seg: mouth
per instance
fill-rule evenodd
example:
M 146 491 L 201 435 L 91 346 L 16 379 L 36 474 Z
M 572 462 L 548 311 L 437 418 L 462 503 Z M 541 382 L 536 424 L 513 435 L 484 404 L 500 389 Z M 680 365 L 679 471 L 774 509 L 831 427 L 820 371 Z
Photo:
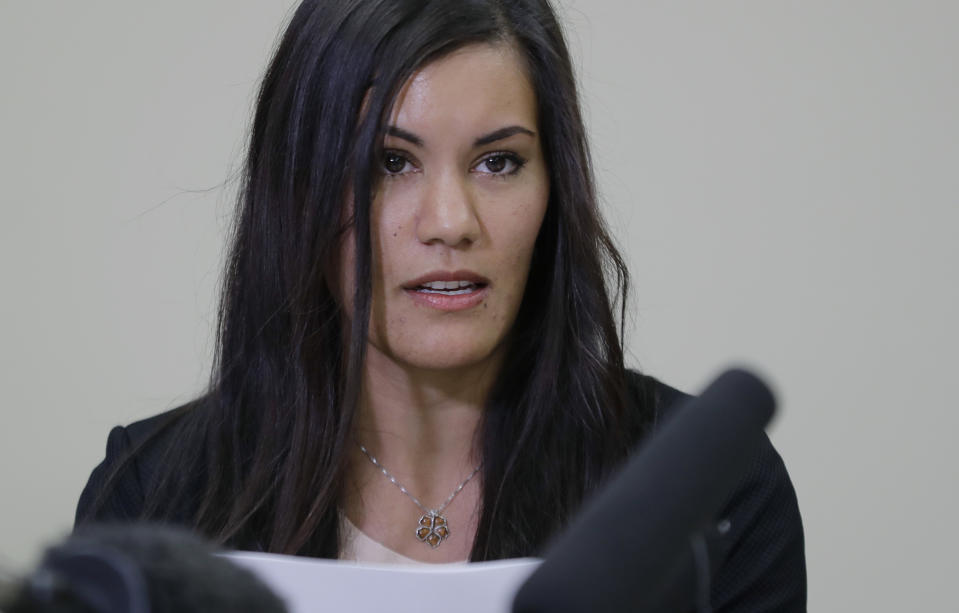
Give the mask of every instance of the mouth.
M 408 295 L 419 305 L 443 311 L 459 311 L 471 308 L 483 302 L 489 294 L 490 281 L 484 277 L 469 271 L 457 271 L 453 272 L 437 271 L 428 274 L 404 284 L 403 288 Z
M 486 284 L 463 280 L 455 281 L 437 281 L 427 282 L 416 286 L 410 289 L 417 292 L 428 294 L 434 294 L 450 296 L 463 295 L 477 291 L 486 287 Z

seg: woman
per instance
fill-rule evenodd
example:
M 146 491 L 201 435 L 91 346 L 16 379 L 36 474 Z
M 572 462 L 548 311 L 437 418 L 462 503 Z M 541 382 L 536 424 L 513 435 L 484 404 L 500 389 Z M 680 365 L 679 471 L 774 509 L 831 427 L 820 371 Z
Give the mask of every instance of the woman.
M 616 320 L 623 315 L 628 276 L 598 213 L 586 141 L 568 51 L 547 0 L 499 1 L 306 0 L 296 11 L 267 72 L 258 100 L 221 306 L 217 359 L 209 392 L 184 408 L 111 432 L 106 459 L 94 472 L 79 504 L 77 519 L 153 518 L 187 524 L 228 546 L 294 554 L 373 560 L 445 562 L 535 555 L 681 395 L 653 379 L 625 370 Z M 714 582 L 714 605 L 774 603 L 800 608 L 806 599 L 801 526 L 791 485 L 776 452 L 770 446 L 727 509 L 734 527 L 727 536 L 728 560 Z

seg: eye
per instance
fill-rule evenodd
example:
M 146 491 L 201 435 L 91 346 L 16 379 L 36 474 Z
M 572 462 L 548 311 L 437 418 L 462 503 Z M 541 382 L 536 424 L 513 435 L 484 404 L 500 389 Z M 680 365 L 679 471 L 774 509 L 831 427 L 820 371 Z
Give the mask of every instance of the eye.
M 407 156 L 395 151 L 388 151 L 383 154 L 382 168 L 389 175 L 397 175 L 412 171 L 415 168 Z
M 527 161 L 514 154 L 510 153 L 495 153 L 484 157 L 474 168 L 477 172 L 494 175 L 512 175 L 517 173 Z

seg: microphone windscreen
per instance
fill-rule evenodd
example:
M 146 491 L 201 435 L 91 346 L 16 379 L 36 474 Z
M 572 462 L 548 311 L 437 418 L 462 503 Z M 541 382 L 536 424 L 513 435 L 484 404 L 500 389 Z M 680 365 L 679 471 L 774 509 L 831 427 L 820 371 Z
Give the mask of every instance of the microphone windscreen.
M 8 610 L 42 612 L 79 611 L 95 613 L 286 613 L 286 604 L 251 572 L 218 555 L 214 547 L 184 530 L 160 525 L 131 523 L 109 525 L 88 524 L 69 537 L 66 541 L 47 550 L 40 565 L 16 593 Z
M 742 370 L 731 370 L 722 374 L 697 398 L 688 399 L 672 413 L 592 500 L 588 501 L 570 526 L 547 551 L 544 562 L 519 590 L 513 604 L 514 613 L 606 611 L 675 611 L 691 605 L 695 596 L 696 580 L 689 539 L 709 525 L 731 494 L 764 441 L 763 429 L 773 414 L 775 402 L 772 392 L 755 376 Z

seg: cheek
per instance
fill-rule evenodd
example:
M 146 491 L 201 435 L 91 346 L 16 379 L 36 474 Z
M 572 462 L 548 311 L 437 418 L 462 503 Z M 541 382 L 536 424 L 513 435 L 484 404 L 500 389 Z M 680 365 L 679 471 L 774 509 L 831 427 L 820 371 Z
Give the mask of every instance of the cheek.
M 342 305 L 344 313 L 351 314 L 352 310 L 353 296 L 355 288 L 354 278 L 355 270 L 355 241 L 353 231 L 346 232 L 341 240 L 336 258 L 326 272 L 331 282 L 331 289 L 336 300 Z
M 548 190 L 544 189 L 531 190 L 521 201 L 520 205 L 514 207 L 509 216 L 502 216 L 499 242 L 506 253 L 510 253 L 512 257 L 512 264 L 517 267 L 517 272 L 522 271 L 524 278 L 531 260 L 533 250 L 541 228 L 547 205 L 548 197 Z
M 389 207 L 383 207 L 381 198 L 375 201 L 371 213 L 371 226 L 372 270 L 374 291 L 383 284 L 384 280 L 395 280 L 396 272 L 393 270 L 400 266 L 404 245 L 409 243 L 408 230 L 411 221 L 405 215 L 403 203 L 392 198 Z

